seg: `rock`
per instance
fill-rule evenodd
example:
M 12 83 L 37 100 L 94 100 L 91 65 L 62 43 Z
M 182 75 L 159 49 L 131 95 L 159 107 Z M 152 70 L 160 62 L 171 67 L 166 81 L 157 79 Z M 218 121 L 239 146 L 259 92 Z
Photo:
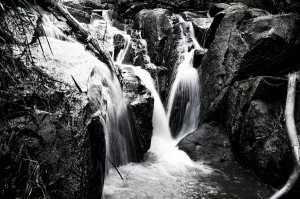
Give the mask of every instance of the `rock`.
M 207 52 L 207 51 L 203 49 L 204 50 L 195 50 L 194 54 L 193 65 L 195 68 L 198 68 L 201 64 L 206 52 Z
M 88 12 L 76 9 L 75 8 L 67 7 L 67 9 L 72 16 L 80 22 L 83 23 L 89 24 L 91 19 L 90 17 L 91 17 L 89 13 Z
M 202 117 L 205 121 L 209 118 L 213 120 L 222 120 L 221 110 L 226 100 L 227 89 L 236 81 L 248 78 L 251 76 L 268 75 L 281 75 L 286 73 L 299 67 L 300 59 L 296 52 L 300 50 L 300 36 L 299 16 L 295 14 L 275 15 L 269 15 L 264 11 L 256 9 L 251 9 L 242 5 L 235 5 L 218 14 L 215 19 L 222 22 L 216 30 L 214 39 L 209 47 L 208 51 L 203 59 L 201 68 L 202 74 Z M 218 16 L 223 16 L 223 19 L 218 19 Z
M 204 44 L 206 33 L 209 29 L 212 23 L 213 19 L 214 18 L 195 18 L 191 20 L 195 31 L 196 40 L 197 39 L 199 44 L 203 47 L 204 47 Z
M 205 35 L 205 33 L 209 28 L 212 22 L 213 22 L 213 18 L 208 18 L 205 16 L 198 14 L 186 11 L 181 13 L 180 14 L 185 21 L 191 21 L 193 25 L 195 33 L 196 39 L 197 39 L 199 44 L 202 45 L 203 42 L 202 42 L 204 38 L 203 38 Z
M 196 13 L 188 11 L 183 11 L 185 12 L 181 12 L 180 14 L 185 21 L 191 21 L 196 18 L 206 18 L 206 16 Z
M 228 140 L 225 128 L 220 124 L 213 122 L 209 122 L 211 123 L 206 123 L 200 126 L 197 130 L 183 138 L 178 144 L 179 149 L 185 151 L 191 159 L 195 161 L 199 161 L 209 163 L 216 163 L 226 161 L 230 161 L 234 159 L 231 152 L 231 148 L 229 140 Z
M 170 89 L 170 84 L 175 75 L 172 71 L 176 71 L 176 67 L 181 63 L 182 59 L 181 58 L 186 48 L 191 49 L 193 45 L 189 32 L 189 28 L 190 28 L 186 22 L 180 22 L 179 18 L 168 10 L 164 9 L 157 8 L 152 10 L 143 10 L 138 13 L 135 17 L 135 28 L 141 30 L 141 35 L 147 42 L 148 55 L 149 55 L 151 62 L 157 66 L 162 67 L 166 69 L 163 73 L 159 73 L 158 80 L 159 93 L 163 101 L 165 100 L 168 94 L 168 90 Z M 183 35 L 187 38 L 188 42 L 181 40 Z
M 123 84 L 123 91 L 125 99 L 127 102 L 130 113 L 132 122 L 133 122 L 135 127 L 134 131 L 135 131 L 134 141 L 138 160 L 142 160 L 143 156 L 148 150 L 150 148 L 153 128 L 152 123 L 152 119 L 154 104 L 154 100 L 149 90 L 148 91 L 139 78 L 135 75 L 133 71 L 130 67 L 123 66 L 119 68 L 122 70 Z
M 236 154 L 243 163 L 253 168 L 254 172 L 266 182 L 274 186 L 278 186 L 285 182 L 292 168 L 292 162 L 287 135 L 284 122 L 284 114 L 287 82 L 285 79 L 272 77 L 258 77 L 236 82 L 229 90 L 229 96 L 226 114 L 227 118 L 226 125 L 231 143 Z M 297 123 L 299 126 L 299 119 Z
M 179 55 L 177 51 L 177 42 L 180 38 L 179 22 L 175 15 L 174 15 L 169 11 L 165 9 L 156 9 L 152 10 L 143 10 L 138 13 L 135 18 L 135 21 L 139 29 L 142 30 L 142 36 L 147 42 L 148 54 L 150 58 L 152 63 L 159 66 L 163 66 L 168 69 L 168 73 L 163 73 L 168 76 L 158 78 L 160 91 L 160 95 L 164 101 L 167 96 L 167 92 L 169 88 L 169 78 L 172 72 L 172 69 L 176 62 Z M 178 27 L 174 27 L 176 23 Z M 172 37 L 169 36 L 172 35 Z
M 242 3 L 250 7 L 258 8 L 261 9 L 266 10 L 274 14 L 284 13 L 285 12 L 289 10 L 289 6 L 293 5 L 298 0 L 288 0 L 290 1 L 284 0 L 278 0 L 274 1 L 264 0 L 259 0 L 255 1 L 251 0 L 230 0 L 226 2 L 228 3 L 233 2 L 233 3 L 237 2 Z
M 113 55 L 114 55 L 113 59 L 116 60 L 117 60 L 117 57 L 120 51 L 125 48 L 125 46 L 126 42 L 124 37 L 120 34 L 115 34 L 117 35 L 114 35 L 113 39 L 114 51 Z
M 50 80 L 50 79 L 39 84 L 41 88 L 32 88 L 32 84 L 24 79 L 22 81 L 24 88 L 12 87 L 15 91 L 10 93 L 10 99 L 15 98 L 13 103 L 1 101 L 0 106 L 1 110 L 0 145 L 0 176 L 1 198 L 17 198 L 22 196 L 58 198 L 87 198 L 91 196 L 101 197 L 104 177 L 103 172 L 103 163 L 105 163 L 105 143 L 104 132 L 100 128 L 93 128 L 93 131 L 87 131 L 85 124 L 85 120 L 87 101 L 85 94 L 80 95 L 72 89 L 68 90 L 64 89 L 64 85 Z M 32 78 L 40 78 L 36 72 L 31 71 Z M 34 95 L 35 91 L 30 89 L 39 89 L 39 93 Z M 1 95 L 1 100 L 9 96 Z M 17 94 L 17 98 L 13 97 L 15 92 Z M 42 79 L 34 79 L 38 82 Z M 32 186 L 37 188 L 31 190 Z M 27 106 L 36 108 L 26 108 Z M 102 167 L 97 166 L 102 163 Z M 45 85 L 47 89 L 43 89 Z M 45 104 L 49 102 L 49 106 Z M 95 166 L 95 161 L 98 162 Z
M 106 145 L 104 129 L 99 117 L 93 117 L 89 125 L 88 126 L 88 137 L 90 149 L 89 152 L 89 173 L 89 182 L 90 180 L 89 189 L 89 194 L 91 194 L 87 197 L 94 198 L 101 198 L 102 196 L 103 189 L 106 169 Z
M 228 8 L 229 6 L 230 8 L 230 5 L 225 3 L 213 3 L 209 5 L 209 14 L 211 17 L 215 17 L 215 15 L 216 15 L 220 12 Z

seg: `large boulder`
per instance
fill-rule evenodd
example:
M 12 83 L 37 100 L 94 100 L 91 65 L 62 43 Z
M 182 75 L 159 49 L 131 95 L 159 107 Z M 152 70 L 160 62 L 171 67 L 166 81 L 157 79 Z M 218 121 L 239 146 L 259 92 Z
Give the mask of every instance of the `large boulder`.
M 236 154 L 243 162 L 254 169 L 255 173 L 268 183 L 277 186 L 281 185 L 287 178 L 291 171 L 292 163 L 291 153 L 284 122 L 284 114 L 287 82 L 285 79 L 272 77 L 258 77 L 236 82 L 231 88 L 230 87 L 226 114 L 227 118 L 226 125 L 231 143 Z M 297 117 L 297 124 L 299 124 L 299 118 Z
M 202 114 L 203 120 L 211 119 L 216 120 L 222 120 L 222 116 L 221 112 L 225 101 L 228 89 L 235 81 L 239 80 L 246 79 L 252 76 L 267 75 L 282 75 L 292 70 L 299 68 L 300 58 L 297 53 L 300 49 L 300 22 L 298 14 L 270 15 L 262 10 L 249 8 L 246 6 L 238 4 L 227 9 L 216 16 L 214 19 L 220 22 L 216 29 L 214 38 L 202 62 L 201 73 L 202 71 Z
M 121 66 L 120 68 L 122 72 L 123 82 L 123 88 L 124 96 L 130 112 L 131 119 L 134 124 L 135 130 L 134 128 L 135 133 L 134 140 L 138 160 L 142 160 L 143 156 L 149 149 L 151 144 L 152 132 L 153 128 L 152 123 L 152 119 L 154 104 L 154 100 L 150 92 L 144 85 L 140 79 L 136 76 L 131 68 L 127 66 Z
M 45 73 L 40 70 L 28 67 L 17 59 L 15 61 L 18 65 L 18 69 L 15 70 L 12 62 L 8 64 L 6 59 L 1 59 L 1 62 L 7 71 L 13 72 L 22 83 L 4 77 L 5 84 L 1 83 L 2 89 L 6 91 L 5 94 L 1 94 L 0 105 L 0 116 L 1 120 L 0 129 L 0 198 L 40 197 L 59 198 L 88 198 L 91 196 L 97 198 L 101 197 L 104 179 L 105 163 L 105 137 L 101 123 L 95 117 L 90 123 L 89 128 L 86 128 L 86 115 L 88 115 L 88 101 L 86 95 L 78 92 L 76 88 L 61 82 Z
M 212 18 L 213 17 L 219 13 L 220 12 L 228 8 L 229 6 L 230 8 L 230 5 L 225 3 L 213 3 L 209 5 L 209 14 Z
M 209 163 L 216 163 L 220 162 L 234 160 L 233 156 L 231 152 L 231 148 L 229 140 L 227 136 L 225 128 L 220 124 L 213 122 L 209 122 L 211 123 L 206 123 L 200 126 L 197 130 L 183 138 L 178 144 L 179 149 L 185 151 L 191 159 L 195 161 L 199 161 Z
M 136 28 L 142 30 L 141 36 L 146 39 L 147 43 L 148 54 L 151 60 L 151 62 L 158 66 L 164 66 L 168 71 L 167 73 L 163 73 L 161 77 L 158 77 L 160 92 L 161 97 L 165 100 L 170 84 L 169 80 L 174 66 L 178 59 L 180 52 L 177 51 L 178 46 L 178 42 L 181 37 L 181 32 L 179 20 L 174 14 L 169 11 L 165 9 L 156 9 L 152 10 L 143 10 L 138 13 L 135 17 Z

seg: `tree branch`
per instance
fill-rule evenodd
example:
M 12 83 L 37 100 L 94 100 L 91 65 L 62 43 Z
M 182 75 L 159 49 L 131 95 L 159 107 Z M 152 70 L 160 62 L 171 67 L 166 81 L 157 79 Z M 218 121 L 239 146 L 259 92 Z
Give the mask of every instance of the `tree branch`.
M 104 49 L 97 39 L 92 36 L 89 31 L 86 30 L 64 7 L 64 6 L 54 0 L 44 0 L 48 3 L 54 8 L 56 8 L 65 18 L 73 28 L 80 32 L 80 34 L 84 37 L 85 41 L 86 42 L 91 44 L 98 52 L 98 59 L 99 59 L 107 64 L 110 69 L 117 77 L 122 85 L 123 81 L 122 82 L 122 77 L 118 68 L 114 64 L 111 57 Z
M 295 100 L 296 88 L 297 74 L 295 73 L 290 75 L 289 74 L 288 90 L 286 102 L 285 116 L 286 126 L 288 137 L 290 142 L 290 146 L 292 151 L 293 161 L 294 166 L 293 171 L 290 175 L 288 180 L 284 186 L 269 199 L 276 199 L 281 198 L 285 195 L 293 188 L 297 181 L 299 177 L 300 169 L 299 142 L 296 129 L 294 114 Z

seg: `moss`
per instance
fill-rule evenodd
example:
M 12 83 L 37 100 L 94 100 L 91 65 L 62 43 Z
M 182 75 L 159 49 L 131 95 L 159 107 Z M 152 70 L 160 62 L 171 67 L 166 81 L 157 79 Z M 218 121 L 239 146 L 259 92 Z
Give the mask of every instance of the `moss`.
M 62 138 L 63 136 L 64 129 L 63 128 L 63 124 L 62 126 L 61 122 L 57 121 L 53 121 L 53 123 L 55 127 L 55 134 L 58 138 Z
M 250 86 L 249 82 L 244 82 L 239 85 L 239 89 L 243 91 L 248 91 L 250 87 Z

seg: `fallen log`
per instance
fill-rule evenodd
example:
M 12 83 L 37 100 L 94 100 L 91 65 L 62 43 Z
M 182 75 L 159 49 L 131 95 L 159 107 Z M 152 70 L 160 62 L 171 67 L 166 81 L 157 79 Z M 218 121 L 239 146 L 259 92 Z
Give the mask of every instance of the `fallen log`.
M 61 3 L 57 2 L 54 0 L 43 0 L 52 7 L 56 9 L 60 12 L 73 28 L 77 30 L 83 36 L 84 40 L 84 42 L 86 42 L 92 45 L 98 52 L 98 57 L 96 57 L 105 63 L 106 63 L 112 72 L 116 75 L 119 80 L 121 84 L 123 83 L 121 74 L 118 68 L 114 64 L 111 57 L 104 49 L 97 39 L 92 36 L 89 31 L 86 30 L 64 7 Z
M 293 164 L 293 170 L 289 177 L 289 178 L 284 186 L 272 196 L 271 197 L 270 199 L 277 199 L 281 198 L 291 191 L 291 190 L 299 179 L 300 167 L 299 145 L 299 142 L 296 129 L 294 114 L 295 102 L 296 88 L 297 74 L 295 73 L 290 75 L 289 74 L 288 90 L 286 102 L 285 116 L 286 126 L 288 136 L 292 152 Z

